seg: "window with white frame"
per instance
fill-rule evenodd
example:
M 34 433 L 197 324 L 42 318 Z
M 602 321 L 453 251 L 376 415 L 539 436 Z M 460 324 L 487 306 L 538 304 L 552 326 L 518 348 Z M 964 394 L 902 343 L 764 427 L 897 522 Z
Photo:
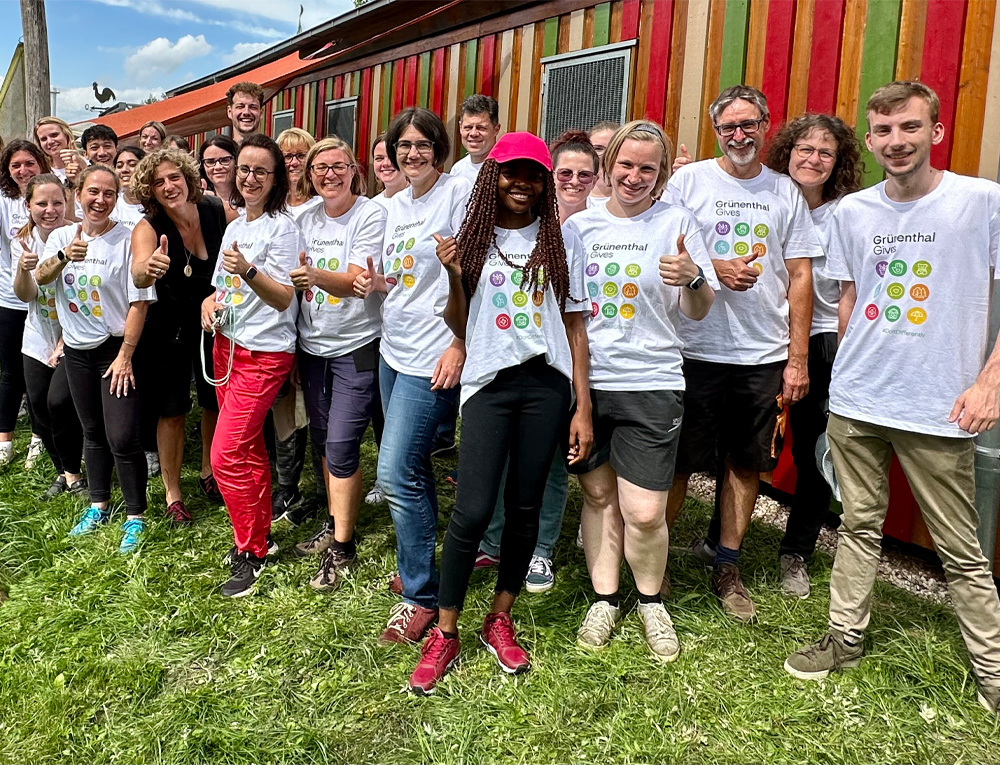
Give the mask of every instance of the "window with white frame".
M 285 110 L 272 113 L 272 137 L 276 139 L 286 129 L 293 127 L 294 117 L 294 110 Z
M 329 101 L 325 103 L 326 111 L 325 136 L 338 136 L 353 148 L 355 144 L 357 115 L 357 97 L 348 97 Z M 356 147 L 359 154 L 363 155 L 367 152 L 364 147 Z
M 588 130 L 595 124 L 602 121 L 626 122 L 628 113 L 629 83 L 633 40 L 599 47 L 543 58 L 541 132 L 544 140 L 549 143 L 568 129 Z

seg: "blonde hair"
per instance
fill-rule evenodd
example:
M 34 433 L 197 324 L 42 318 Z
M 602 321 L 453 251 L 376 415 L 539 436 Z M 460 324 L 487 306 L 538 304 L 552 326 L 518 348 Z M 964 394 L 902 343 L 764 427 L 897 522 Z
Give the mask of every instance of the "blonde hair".
M 626 139 L 659 144 L 662 149 L 659 172 L 651 195 L 654 199 L 659 197 L 669 177 L 673 154 L 673 147 L 669 138 L 663 131 L 662 127 L 656 123 L 648 120 L 634 120 L 626 124 L 617 130 L 609 141 L 603 156 L 601 168 L 606 180 L 610 183 L 610 172 L 616 163 L 619 152 Z
M 316 142 L 313 136 L 306 131 L 300 128 L 292 127 L 281 132 L 276 139 L 277 144 L 283 152 L 288 145 L 299 143 L 304 144 L 308 150 L 312 148 Z
M 160 121 L 151 120 L 144 123 L 139 130 L 137 135 L 140 137 L 145 129 L 149 127 L 155 128 L 159 135 L 162 143 L 165 140 L 167 135 L 165 127 Z
M 172 164 L 182 173 L 188 186 L 188 202 L 196 203 L 202 200 L 201 180 L 197 166 L 189 153 L 169 148 L 160 148 L 152 151 L 144 156 L 134 170 L 129 182 L 130 189 L 146 215 L 155 216 L 160 213 L 161 207 L 154 194 L 154 182 L 157 168 L 165 162 Z
M 67 138 L 68 144 L 67 148 L 76 149 L 76 144 L 75 137 L 68 123 L 58 117 L 52 116 L 46 116 L 39 119 L 35 124 L 33 132 L 35 143 L 41 147 L 37 132 L 39 127 L 50 124 L 58 126 L 62 134 Z
M 313 145 L 308 153 L 305 164 L 305 171 L 299 181 L 299 195 L 308 197 L 319 193 L 312 184 L 311 173 L 312 165 L 315 159 L 320 153 L 331 150 L 341 150 L 348 156 L 350 165 L 355 170 L 349 191 L 356 196 L 365 196 L 367 191 L 367 184 L 363 174 L 359 172 L 357 160 L 352 148 L 339 137 L 333 136 L 322 139 Z
M 29 208 L 32 197 L 37 189 L 46 185 L 55 185 L 60 188 L 67 206 L 72 203 L 70 191 L 57 176 L 51 173 L 42 173 L 31 178 L 26 187 L 24 197 L 25 206 Z M 29 210 L 28 222 L 15 234 L 16 238 L 23 239 L 29 238 L 34 230 L 35 224 Z

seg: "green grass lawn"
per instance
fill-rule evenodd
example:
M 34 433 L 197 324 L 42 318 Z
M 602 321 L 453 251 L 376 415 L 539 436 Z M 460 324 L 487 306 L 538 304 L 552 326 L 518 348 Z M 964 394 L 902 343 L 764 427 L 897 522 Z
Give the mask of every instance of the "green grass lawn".
M 813 563 L 814 597 L 791 603 L 777 592 L 777 531 L 755 525 L 747 541 L 743 576 L 762 614 L 759 625 L 742 627 L 725 618 L 710 592 L 706 574 L 690 557 L 672 557 L 674 594 L 667 604 L 678 630 L 683 652 L 673 665 L 657 664 L 647 653 L 636 614 L 629 613 L 610 649 L 594 656 L 575 647 L 575 631 L 589 603 L 584 555 L 573 544 L 581 499 L 574 485 L 557 559 L 557 587 L 544 595 L 524 595 L 513 614 L 535 665 L 524 677 L 506 677 L 475 635 L 492 593 L 490 575 L 475 575 L 462 625 L 463 657 L 433 698 L 416 698 L 403 690 L 418 653 L 417 647 L 379 645 L 376 640 L 395 601 L 385 588 L 385 576 L 394 568 L 395 538 L 387 507 L 363 508 L 359 529 L 359 565 L 339 592 L 317 595 L 306 585 L 318 562 L 291 557 L 290 547 L 313 530 L 276 526 L 280 564 L 264 571 L 256 596 L 228 601 L 216 593 L 228 574 L 219 561 L 233 542 L 226 512 L 198 496 L 196 446 L 192 438 L 184 483 L 197 524 L 175 531 L 164 523 L 161 481 L 151 481 L 150 532 L 138 556 L 118 555 L 120 518 L 93 536 L 72 541 L 65 538 L 83 503 L 66 497 L 45 505 L 36 499 L 52 479 L 50 464 L 28 474 L 15 467 L 0 476 L 0 588 L 10 595 L 0 609 L 0 761 L 7 762 L 761 762 L 1000 762 L 998 726 L 978 705 L 956 622 L 948 610 L 881 583 L 876 587 L 868 657 L 859 669 L 819 684 L 796 681 L 781 669 L 787 653 L 823 632 L 828 602 L 829 559 Z M 691 500 L 675 531 L 678 544 L 690 541 L 707 523 L 709 508 Z M 439 485 L 442 535 L 455 495 L 443 481 Z M 362 462 L 367 486 L 373 478 L 376 451 L 368 441 Z M 440 462 L 441 477 L 453 463 Z

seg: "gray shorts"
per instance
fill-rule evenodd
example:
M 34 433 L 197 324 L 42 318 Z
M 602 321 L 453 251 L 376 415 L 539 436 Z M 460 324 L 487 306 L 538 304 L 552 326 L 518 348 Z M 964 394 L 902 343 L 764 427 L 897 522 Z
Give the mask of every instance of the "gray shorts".
M 683 413 L 683 392 L 673 390 L 620 392 L 591 389 L 594 446 L 588 461 L 569 467 L 570 472 L 580 475 L 594 470 L 608 462 L 619 476 L 641 488 L 653 491 L 667 491 L 672 485 Z

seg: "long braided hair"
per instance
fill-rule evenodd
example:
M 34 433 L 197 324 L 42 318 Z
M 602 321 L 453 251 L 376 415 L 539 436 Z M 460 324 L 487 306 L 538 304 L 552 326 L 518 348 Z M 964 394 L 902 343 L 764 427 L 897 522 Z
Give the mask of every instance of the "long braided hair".
M 565 310 L 566 298 L 580 302 L 569 295 L 569 275 L 566 251 L 562 235 L 552 173 L 545 171 L 545 186 L 541 199 L 532 211 L 539 221 L 539 230 L 534 249 L 523 267 L 510 261 L 497 245 L 495 231 L 500 164 L 494 159 L 489 158 L 483 163 L 466 209 L 466 215 L 457 236 L 457 252 L 466 294 L 470 297 L 475 293 L 491 248 L 495 249 L 504 263 L 513 268 L 520 268 L 525 278 L 521 286 L 530 294 L 537 290 L 543 292 L 550 282 L 561 310 Z

